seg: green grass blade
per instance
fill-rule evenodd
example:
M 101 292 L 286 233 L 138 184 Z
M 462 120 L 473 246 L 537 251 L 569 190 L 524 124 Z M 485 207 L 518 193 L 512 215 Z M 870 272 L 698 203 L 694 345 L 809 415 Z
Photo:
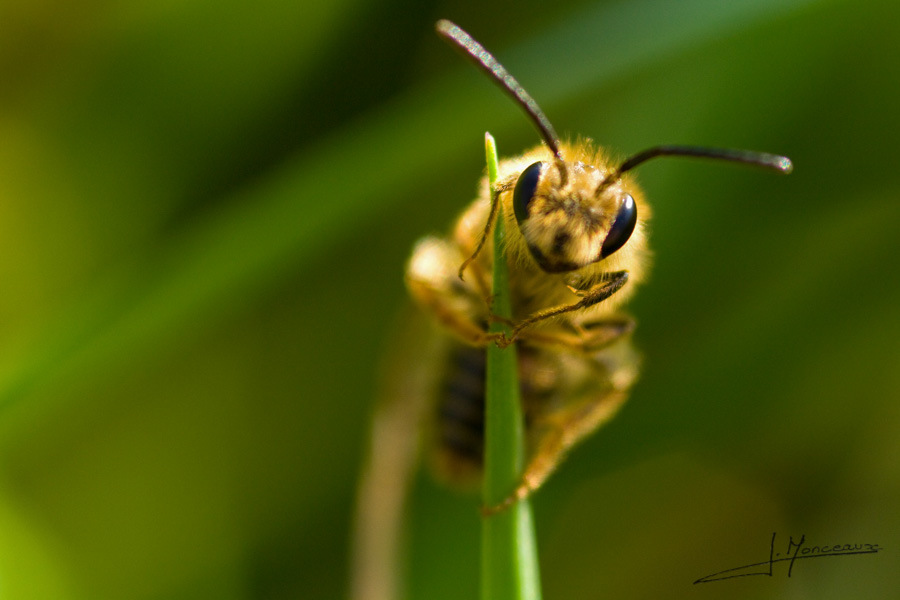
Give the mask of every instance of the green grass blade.
M 487 349 L 487 383 L 485 437 L 485 473 L 483 500 L 485 506 L 494 506 L 501 502 L 518 483 L 524 460 L 524 437 L 515 345 L 500 349 L 492 344 Z M 526 500 L 517 503 L 512 507 L 484 519 L 482 530 L 482 599 L 539 600 L 541 596 L 536 545 L 530 503 Z M 511 317 L 507 264 L 503 254 L 504 218 L 499 214 L 494 229 L 493 311 L 500 317 Z M 486 133 L 486 149 L 489 178 L 492 188 L 497 178 L 497 155 L 493 138 Z M 501 331 L 506 325 L 493 323 L 491 331 Z

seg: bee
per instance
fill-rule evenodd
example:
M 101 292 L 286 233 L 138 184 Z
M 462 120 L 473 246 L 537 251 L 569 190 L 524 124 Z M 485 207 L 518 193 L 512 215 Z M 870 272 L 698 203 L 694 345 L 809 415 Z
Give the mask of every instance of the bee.
M 683 146 L 654 146 L 618 163 L 588 139 L 564 144 L 536 102 L 489 52 L 457 25 L 443 19 L 436 24 L 437 34 L 465 55 L 521 107 L 537 129 L 544 144 L 499 163 L 499 177 L 493 189 L 484 178 L 477 198 L 466 208 L 446 237 L 428 236 L 417 242 L 405 270 L 405 283 L 414 302 L 442 328 L 442 335 L 434 338 L 418 324 L 402 335 L 395 373 L 374 418 L 367 465 L 361 479 L 357 509 L 353 591 L 356 598 L 395 597 L 395 564 L 405 489 L 409 486 L 418 424 L 430 414 L 431 463 L 438 478 L 457 487 L 470 487 L 480 480 L 483 464 L 486 347 L 516 345 L 528 457 L 519 484 L 495 510 L 501 510 L 537 491 L 571 447 L 593 432 L 622 406 L 639 374 L 640 358 L 630 339 L 636 323 L 622 308 L 645 277 L 649 263 L 646 229 L 651 210 L 631 171 L 644 162 L 662 156 L 697 157 L 750 164 L 786 173 L 793 169 L 789 158 L 740 150 Z M 492 231 L 497 219 L 504 219 L 512 317 L 508 334 L 488 331 L 495 318 L 491 310 Z
M 482 180 L 480 195 L 460 216 L 448 237 L 427 237 L 417 242 L 406 270 L 406 283 L 413 300 L 440 323 L 451 338 L 444 359 L 444 376 L 438 386 L 433 458 L 438 475 L 453 485 L 478 481 L 483 459 L 485 346 L 517 344 L 528 458 L 519 485 L 499 507 L 505 507 L 537 490 L 572 446 L 594 431 L 620 408 L 638 374 L 640 359 L 630 340 L 636 322 L 621 309 L 644 278 L 648 268 L 647 223 L 651 210 L 630 171 L 648 160 L 662 156 L 687 156 L 746 163 L 785 173 L 793 169 L 789 158 L 740 150 L 683 146 L 656 146 L 617 163 L 587 139 L 573 144 L 561 142 L 552 125 L 530 95 L 487 50 L 454 23 L 444 20 L 437 22 L 437 34 L 458 49 L 520 105 L 537 128 L 544 144 L 499 164 L 499 177 L 493 190 Z M 496 219 L 504 219 L 512 306 L 511 334 L 491 332 L 492 229 Z

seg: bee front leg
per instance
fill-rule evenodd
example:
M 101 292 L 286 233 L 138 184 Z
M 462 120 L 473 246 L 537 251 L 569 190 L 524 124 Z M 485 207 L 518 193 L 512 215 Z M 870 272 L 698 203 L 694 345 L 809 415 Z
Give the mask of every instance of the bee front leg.
M 628 279 L 628 271 L 619 271 L 607 274 L 603 281 L 582 292 L 580 301 L 570 304 L 553 307 L 536 312 L 517 324 L 513 329 L 510 335 L 504 335 L 495 342 L 501 347 L 505 347 L 514 342 L 524 329 L 538 322 L 567 313 L 584 309 L 597 304 L 607 299 L 624 286 Z
M 513 188 L 515 183 L 515 178 L 507 178 L 507 180 L 496 184 L 494 188 L 490 190 L 491 201 L 490 204 L 490 210 L 483 231 L 479 237 L 475 247 L 470 256 L 464 260 L 458 269 L 458 275 L 459 279 L 463 280 L 465 271 L 476 259 L 484 247 L 492 232 L 494 224 L 500 211 L 500 195 L 505 192 Z

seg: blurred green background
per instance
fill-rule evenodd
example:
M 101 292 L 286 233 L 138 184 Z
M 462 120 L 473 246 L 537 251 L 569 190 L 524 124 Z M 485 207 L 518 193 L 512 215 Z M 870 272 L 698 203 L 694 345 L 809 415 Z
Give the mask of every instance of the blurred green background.
M 491 48 L 541 104 L 562 135 L 588 135 L 622 155 L 659 143 L 722 145 L 785 153 L 795 159 L 796 173 L 786 178 L 736 167 L 669 159 L 642 167 L 640 177 L 653 206 L 654 270 L 631 308 L 639 320 L 637 342 L 646 356 L 642 377 L 621 416 L 578 449 L 534 500 L 545 598 L 887 598 L 900 589 L 900 283 L 899 274 L 900 4 L 891 1 L 713 0 L 419 2 L 334 0 L 330 2 L 40 2 L 4 0 L 0 11 L 0 597 L 38 599 L 337 598 L 346 594 L 352 499 L 379 377 L 403 305 L 402 266 L 417 236 L 443 230 L 474 194 L 483 165 L 483 131 L 490 130 L 507 156 L 536 143 L 537 137 L 518 109 L 432 34 L 436 18 L 451 17 Z M 474 499 L 444 491 L 421 475 L 412 498 L 408 589 L 412 598 L 472 598 L 477 591 L 479 522 Z M 703 575 L 767 559 L 772 532 L 812 544 L 877 543 L 888 549 L 877 555 L 801 561 L 787 573 L 693 586 Z

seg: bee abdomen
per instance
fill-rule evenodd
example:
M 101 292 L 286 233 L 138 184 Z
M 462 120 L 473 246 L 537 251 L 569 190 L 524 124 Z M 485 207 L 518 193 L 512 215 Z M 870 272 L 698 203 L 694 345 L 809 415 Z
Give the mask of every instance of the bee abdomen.
M 446 362 L 446 371 L 438 392 L 436 438 L 440 474 L 452 481 L 463 483 L 479 474 L 483 464 L 486 357 L 485 349 L 459 345 L 452 350 Z

